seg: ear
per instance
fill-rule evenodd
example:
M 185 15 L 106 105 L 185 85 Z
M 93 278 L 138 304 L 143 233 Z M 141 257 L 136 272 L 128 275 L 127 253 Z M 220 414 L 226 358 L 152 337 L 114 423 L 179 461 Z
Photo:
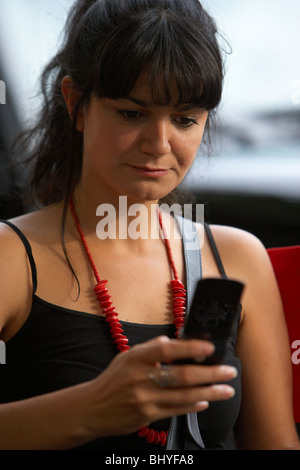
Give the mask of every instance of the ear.
M 61 89 L 63 94 L 68 111 L 71 118 L 73 121 L 73 110 L 78 101 L 80 97 L 81 93 L 76 87 L 74 82 L 70 76 L 65 76 L 62 81 Z M 84 122 L 83 111 L 81 108 L 78 112 L 77 117 L 76 128 L 79 132 L 83 132 L 84 128 Z

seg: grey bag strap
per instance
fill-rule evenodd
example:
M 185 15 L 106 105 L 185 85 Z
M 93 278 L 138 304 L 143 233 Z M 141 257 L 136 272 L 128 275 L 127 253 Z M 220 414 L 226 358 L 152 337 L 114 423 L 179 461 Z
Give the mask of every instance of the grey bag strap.
M 187 297 L 186 310 L 186 315 L 189 312 L 194 292 L 198 282 L 202 277 L 202 264 L 200 244 L 198 234 L 195 225 L 190 219 L 186 219 L 179 216 L 175 216 L 182 238 L 184 251 L 186 271 Z M 185 424 L 188 432 L 188 436 L 184 444 L 182 440 L 186 433 L 182 419 L 183 417 L 174 416 L 171 420 L 166 447 L 167 450 L 172 450 L 176 449 L 181 450 L 178 448 L 180 441 L 188 450 L 190 438 L 194 441 L 190 449 L 197 448 L 193 446 L 196 445 L 203 449 L 205 448 L 199 428 L 198 424 L 197 413 L 190 413 L 186 415 Z
M 182 237 L 185 261 L 186 271 L 187 297 L 186 311 L 187 315 L 190 310 L 192 300 L 197 283 L 202 276 L 202 265 L 201 252 L 199 238 L 198 233 L 194 224 L 192 220 L 185 218 L 176 215 L 175 217 Z

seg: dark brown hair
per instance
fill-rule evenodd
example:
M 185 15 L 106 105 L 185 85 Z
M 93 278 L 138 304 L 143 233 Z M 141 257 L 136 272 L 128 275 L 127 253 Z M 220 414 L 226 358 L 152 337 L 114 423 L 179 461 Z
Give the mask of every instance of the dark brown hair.
M 160 104 L 193 103 L 211 111 L 220 103 L 223 83 L 223 63 L 217 38 L 217 30 L 214 22 L 197 0 L 77 0 L 70 11 L 61 48 L 45 69 L 41 78 L 41 92 L 44 98 L 42 110 L 34 128 L 23 134 L 19 142 L 23 155 L 28 154 L 32 169 L 32 175 L 29 187 L 34 199 L 43 205 L 64 201 L 66 209 L 68 200 L 80 178 L 82 162 L 83 135 L 75 129 L 76 116 L 80 107 L 89 101 L 92 93 L 99 97 L 119 98 L 129 94 L 142 70 L 148 65 L 150 86 L 154 102 Z M 74 120 L 70 119 L 61 91 L 62 78 L 67 75 L 71 76 L 81 94 L 74 111 Z

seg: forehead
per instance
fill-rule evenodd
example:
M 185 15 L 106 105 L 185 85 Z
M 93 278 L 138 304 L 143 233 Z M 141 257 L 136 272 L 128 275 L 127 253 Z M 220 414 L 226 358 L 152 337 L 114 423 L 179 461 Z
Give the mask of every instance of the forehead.
M 137 80 L 132 89 L 126 97 L 127 98 L 129 97 L 132 101 L 142 106 L 164 106 L 177 107 L 188 110 L 199 106 L 192 101 L 181 101 L 179 97 L 180 96 L 177 83 L 176 84 L 174 79 L 170 79 L 167 85 L 168 93 L 164 92 L 166 85 L 164 77 L 155 76 L 155 92 L 156 96 L 153 95 L 153 90 L 151 86 L 153 84 L 153 80 L 151 77 L 149 68 L 145 68 L 140 74 L 137 79 Z M 156 92 L 159 88 L 159 93 Z
M 130 95 L 143 98 L 141 97 L 147 98 L 147 101 L 152 100 L 152 96 L 150 84 L 150 72 L 148 68 L 142 71 L 138 77 L 136 82 L 130 92 Z

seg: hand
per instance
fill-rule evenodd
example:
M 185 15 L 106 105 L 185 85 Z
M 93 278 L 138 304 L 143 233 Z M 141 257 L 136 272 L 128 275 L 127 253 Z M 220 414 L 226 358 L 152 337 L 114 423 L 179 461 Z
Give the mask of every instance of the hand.
M 224 400 L 231 398 L 234 394 L 234 389 L 228 385 L 219 385 L 222 381 L 226 382 L 234 378 L 237 373 L 236 369 L 230 366 L 218 365 L 211 366 L 201 365 L 200 361 L 213 353 L 213 345 L 209 342 L 197 340 L 171 340 L 166 337 L 161 337 L 133 347 L 128 351 L 118 354 L 105 371 L 92 381 L 94 405 L 91 425 L 97 437 L 131 433 L 157 420 L 173 416 L 206 409 L 209 401 Z M 176 359 L 197 358 L 199 365 L 172 365 L 161 373 L 161 363 L 170 364 Z M 163 375 L 164 381 L 160 383 Z

